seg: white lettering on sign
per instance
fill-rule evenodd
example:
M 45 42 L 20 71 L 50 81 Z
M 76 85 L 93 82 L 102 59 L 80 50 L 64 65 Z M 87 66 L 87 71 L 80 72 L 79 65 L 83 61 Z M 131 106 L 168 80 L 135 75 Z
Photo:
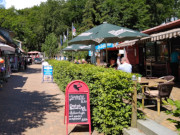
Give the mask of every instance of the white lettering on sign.
M 44 69 L 52 69 L 52 66 L 44 66 Z
M 107 32 L 113 35 L 117 36 L 125 32 L 129 32 L 134 33 L 134 31 L 125 29 L 121 29 L 116 31 L 114 30 Z
M 69 96 L 69 101 L 76 100 L 80 100 L 81 103 L 87 103 L 87 101 L 84 96 L 85 95 L 72 95 L 74 96 Z
M 77 110 L 87 111 L 85 106 L 81 106 L 80 104 L 76 105 L 75 103 L 75 105 L 71 104 L 70 105 L 69 109 L 72 110 L 79 109 Z
M 90 32 L 86 32 L 88 33 L 83 33 L 78 36 L 88 36 L 94 33 Z

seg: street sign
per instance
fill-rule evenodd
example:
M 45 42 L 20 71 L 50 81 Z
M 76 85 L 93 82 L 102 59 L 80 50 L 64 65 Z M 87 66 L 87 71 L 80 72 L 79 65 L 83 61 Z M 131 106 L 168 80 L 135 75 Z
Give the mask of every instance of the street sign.
M 74 81 L 73 81 L 67 85 L 66 89 L 65 100 L 65 106 L 64 121 L 65 124 L 65 116 L 66 118 L 66 134 L 68 135 L 68 124 L 89 124 L 89 134 L 91 134 L 91 124 L 90 111 L 90 107 L 89 90 L 87 84 L 82 81 L 78 80 Z

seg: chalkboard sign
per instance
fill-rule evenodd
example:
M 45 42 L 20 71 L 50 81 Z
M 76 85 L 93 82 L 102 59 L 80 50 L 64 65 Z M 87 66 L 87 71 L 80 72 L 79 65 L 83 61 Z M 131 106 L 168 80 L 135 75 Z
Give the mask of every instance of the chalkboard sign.
M 90 107 L 89 90 L 87 84 L 82 81 L 78 80 L 75 80 L 68 84 L 66 88 L 65 104 L 64 121 L 65 124 L 65 117 L 66 119 L 66 135 L 68 135 L 68 124 L 89 124 L 89 134 L 91 135 L 91 122 L 90 111 Z
M 87 111 L 87 94 L 69 94 L 69 123 L 85 122 L 88 122 Z

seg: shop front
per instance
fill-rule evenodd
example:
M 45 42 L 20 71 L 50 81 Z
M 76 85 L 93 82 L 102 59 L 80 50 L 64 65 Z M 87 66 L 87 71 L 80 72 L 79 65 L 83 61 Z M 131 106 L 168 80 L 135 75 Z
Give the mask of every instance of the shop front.
M 144 76 L 154 76 L 158 77 L 166 75 L 172 74 L 172 70 L 170 64 L 170 57 L 173 51 L 178 49 L 180 54 L 180 20 L 175 20 L 177 21 L 172 22 L 162 25 L 143 31 L 142 32 L 151 36 L 137 40 L 126 41 L 122 43 L 117 45 L 116 47 L 122 49 L 120 48 L 125 48 L 126 51 L 125 51 L 130 64 L 134 65 L 133 66 L 134 71 L 132 72 L 137 72 L 143 75 Z M 179 75 L 178 77 L 180 81 L 180 61 L 179 63 Z

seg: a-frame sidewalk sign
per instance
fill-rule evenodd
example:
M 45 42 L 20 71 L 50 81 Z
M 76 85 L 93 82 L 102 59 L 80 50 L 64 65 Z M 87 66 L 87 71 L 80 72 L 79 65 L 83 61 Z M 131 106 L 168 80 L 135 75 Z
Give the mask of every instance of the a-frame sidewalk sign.
M 45 66 L 43 65 L 42 69 L 43 67 L 43 75 L 42 82 L 53 82 L 53 66 L 49 65 Z
M 65 124 L 65 118 L 66 120 L 66 135 L 68 135 L 68 124 L 89 124 L 89 134 L 91 135 L 91 124 L 90 109 L 90 105 L 89 90 L 87 84 L 82 81 L 78 80 L 76 80 L 69 83 L 66 88 L 65 99 L 65 104 L 64 121 Z

